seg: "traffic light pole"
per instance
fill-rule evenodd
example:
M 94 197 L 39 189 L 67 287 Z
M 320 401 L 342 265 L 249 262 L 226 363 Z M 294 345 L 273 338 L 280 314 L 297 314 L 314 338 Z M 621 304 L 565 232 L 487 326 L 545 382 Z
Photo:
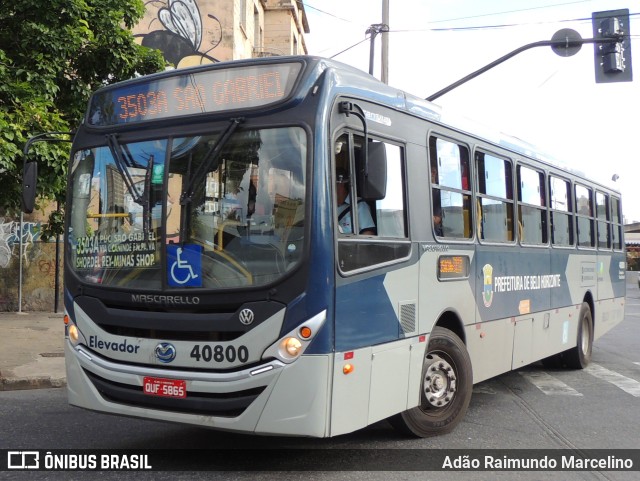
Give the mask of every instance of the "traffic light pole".
M 534 42 L 523 46 L 501 57 L 455 82 L 426 98 L 429 101 L 433 101 L 463 84 L 511 58 L 527 50 L 538 47 L 551 47 L 558 55 L 568 56 L 572 55 L 578 51 L 583 44 L 590 44 L 597 43 L 601 44 L 618 43 L 619 37 L 581 39 L 575 31 L 577 37 L 569 38 L 568 34 L 564 39 L 556 39 Z M 567 54 L 561 52 L 565 50 Z

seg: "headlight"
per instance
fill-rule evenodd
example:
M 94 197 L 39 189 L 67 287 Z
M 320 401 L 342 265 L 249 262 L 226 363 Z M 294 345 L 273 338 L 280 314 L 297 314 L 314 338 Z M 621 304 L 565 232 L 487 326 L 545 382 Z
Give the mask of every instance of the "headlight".
M 302 344 L 300 340 L 294 337 L 290 337 L 284 339 L 281 344 L 280 352 L 281 356 L 286 357 L 295 358 L 299 356 L 302 351 Z
M 79 338 L 79 332 L 76 325 L 75 324 L 71 324 L 68 329 L 68 334 L 69 338 L 74 345 L 77 345 Z
M 326 319 L 326 309 L 310 319 L 281 338 L 265 350 L 262 357 L 263 359 L 276 358 L 285 363 L 291 363 L 300 357 L 322 326 Z

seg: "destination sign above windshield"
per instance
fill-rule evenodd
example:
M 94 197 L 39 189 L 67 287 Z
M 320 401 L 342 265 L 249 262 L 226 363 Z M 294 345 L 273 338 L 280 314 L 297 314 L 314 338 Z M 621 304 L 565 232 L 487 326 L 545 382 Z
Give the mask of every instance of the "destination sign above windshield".
M 91 99 L 87 120 L 89 126 L 104 127 L 122 124 L 129 124 L 196 114 L 253 108 L 277 103 L 286 99 L 292 91 L 302 67 L 302 63 L 294 62 L 287 63 L 256 65 L 225 68 L 213 68 L 209 70 L 175 70 L 172 76 L 152 77 L 147 81 L 128 82 L 118 86 L 104 88 L 96 92 Z

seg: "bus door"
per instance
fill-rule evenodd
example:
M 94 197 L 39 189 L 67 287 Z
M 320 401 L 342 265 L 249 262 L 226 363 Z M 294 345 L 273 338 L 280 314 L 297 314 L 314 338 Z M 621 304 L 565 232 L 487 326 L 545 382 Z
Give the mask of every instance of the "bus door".
M 404 178 L 404 148 L 398 145 L 368 138 L 356 132 L 341 130 L 333 138 L 332 178 L 334 185 L 334 229 L 336 241 L 335 345 L 336 353 L 333 393 L 332 435 L 369 424 L 406 409 L 409 373 L 412 363 L 409 337 L 417 332 L 418 264 L 410 262 L 411 246 L 408 235 Z M 345 377 L 342 371 L 345 359 L 356 366 L 354 372 Z M 364 149 L 367 144 L 368 162 L 366 167 Z M 417 363 L 418 375 L 421 368 L 421 355 Z M 369 184 L 363 174 L 368 168 Z

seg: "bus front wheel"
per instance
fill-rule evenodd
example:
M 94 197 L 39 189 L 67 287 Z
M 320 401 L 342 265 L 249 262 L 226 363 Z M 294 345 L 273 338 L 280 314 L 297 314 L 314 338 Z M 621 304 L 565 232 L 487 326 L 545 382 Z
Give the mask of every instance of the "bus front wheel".
M 420 390 L 420 405 L 394 416 L 390 420 L 391 424 L 402 433 L 419 437 L 426 437 L 450 432 L 461 421 L 465 414 L 470 401 L 472 390 L 472 370 L 470 358 L 465 346 L 458 336 L 451 331 L 440 327 L 435 327 L 431 334 L 423 365 Z
M 565 352 L 563 356 L 566 364 L 569 368 L 576 369 L 584 369 L 590 362 L 591 358 L 593 341 L 594 335 L 591 309 L 588 303 L 583 302 L 580 310 L 579 319 L 577 341 L 577 346 Z

